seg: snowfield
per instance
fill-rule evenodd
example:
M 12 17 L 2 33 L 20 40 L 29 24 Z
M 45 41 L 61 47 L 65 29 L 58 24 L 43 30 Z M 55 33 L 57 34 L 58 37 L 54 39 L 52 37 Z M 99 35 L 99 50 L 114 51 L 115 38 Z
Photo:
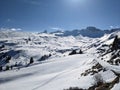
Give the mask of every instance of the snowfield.
M 85 88 L 91 86 L 92 81 L 92 77 L 88 76 L 89 77 L 84 77 L 84 78 L 79 75 L 82 73 L 82 72 L 90 67 L 93 59 L 94 59 L 94 56 L 89 54 L 84 54 L 80 55 L 77 55 L 69 56 L 61 58 L 57 58 L 49 60 L 49 62 L 45 62 L 41 64 L 36 65 L 25 68 L 23 68 L 19 70 L 14 70 L 5 72 L 1 72 L 0 74 L 0 78 L 1 82 L 0 87 L 1 90 L 49 90 L 62 90 L 70 87 L 71 86 L 79 86 Z
M 53 34 L 55 33 L 50 34 L 46 33 L 31 33 L 19 31 L 15 31 L 8 30 L 4 31 L 0 31 L 0 71 L 0 90 L 61 90 L 68 89 L 71 87 L 78 87 L 87 90 L 92 90 L 88 88 L 96 85 L 95 76 L 96 75 L 100 74 L 100 78 L 102 78 L 103 82 L 101 86 L 105 84 L 109 84 L 110 86 L 108 90 L 120 90 L 120 80 L 116 81 L 115 81 L 118 76 L 115 73 L 120 74 L 120 51 L 119 49 L 115 51 L 111 49 L 113 43 L 115 39 L 114 39 L 116 35 L 120 36 L 120 32 L 114 32 L 110 34 L 105 34 L 103 37 L 99 38 L 94 38 L 84 37 L 80 35 L 78 36 L 64 36 L 64 37 Z M 68 55 L 74 50 L 76 51 L 74 55 Z M 83 53 L 78 53 L 81 49 Z M 118 47 L 120 43 L 116 43 L 119 44 Z

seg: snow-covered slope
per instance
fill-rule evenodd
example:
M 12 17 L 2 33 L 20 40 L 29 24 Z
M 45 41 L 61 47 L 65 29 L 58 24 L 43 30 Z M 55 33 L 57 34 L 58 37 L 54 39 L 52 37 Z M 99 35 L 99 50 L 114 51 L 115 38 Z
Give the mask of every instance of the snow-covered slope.
M 79 90 L 94 90 L 97 88 L 107 88 L 107 89 L 108 90 L 120 90 L 119 86 L 120 86 L 119 78 L 120 68 L 119 58 L 120 48 L 118 48 L 120 44 L 118 39 L 116 43 L 115 41 L 115 37 L 120 35 L 119 31 L 111 33 L 112 34 L 105 34 L 103 37 L 99 38 L 94 38 L 84 37 L 80 35 L 78 36 L 67 36 L 65 37 L 57 36 L 53 33 L 54 34 L 40 33 L 30 33 L 19 31 L 21 32 L 15 31 L 0 31 L 1 38 L 0 39 L 0 69 L 2 69 L 0 73 L 0 90 L 55 90 L 62 90 L 66 89 L 73 90 L 77 90 L 75 89 L 68 89 L 71 87 L 77 87 L 82 89 L 76 89 Z M 75 55 L 70 55 L 69 52 L 74 51 L 75 49 L 76 53 L 74 52 Z M 83 54 L 76 54 L 80 51 L 78 50 L 82 50 Z M 106 90 L 106 89 L 100 89 L 101 90 Z M 112 57 L 110 56 L 116 56 L 114 57 L 110 58 Z M 115 45 L 112 44 L 114 43 Z
M 79 86 L 85 88 L 91 86 L 92 81 L 92 77 L 89 76 L 84 78 L 80 77 L 80 75 L 83 71 L 84 70 L 88 69 L 90 66 L 90 64 L 94 58 L 92 55 L 82 54 L 84 55 L 67 56 L 68 57 L 59 58 L 55 58 L 48 61 L 50 62 L 45 62 L 42 64 L 40 64 L 26 68 L 20 69 L 21 70 L 16 70 L 5 72 L 1 72 L 0 75 L 1 84 L 0 87 L 1 90 L 21 90 L 56 90 L 62 90 L 71 86 Z M 82 83 L 84 84 L 80 84 L 81 83 Z M 84 83 L 83 82 L 84 80 Z
M 0 61 L 0 65 L 2 65 L 2 67 L 11 66 L 15 66 L 17 64 L 19 66 L 23 65 L 24 66 L 29 63 L 31 57 L 33 58 L 36 63 L 40 61 L 42 61 L 42 59 L 54 58 L 55 57 L 68 56 L 68 55 L 71 51 L 75 49 L 76 50 L 82 49 L 83 51 L 87 49 L 91 44 L 93 42 L 95 42 L 95 39 L 80 36 L 72 37 L 74 36 L 63 37 L 55 36 L 54 34 L 50 34 L 42 33 L 41 34 L 35 33 L 28 33 L 20 31 L 12 31 L 8 30 L 6 31 L 0 31 L 1 36 L 0 41 L 0 46 L 3 46 L 4 44 L 4 47 L 0 49 L 0 56 L 1 60 Z M 6 61 L 6 57 L 8 57 L 8 56 L 12 59 L 9 62 L 9 64 L 6 64 L 4 63 L 9 61 Z

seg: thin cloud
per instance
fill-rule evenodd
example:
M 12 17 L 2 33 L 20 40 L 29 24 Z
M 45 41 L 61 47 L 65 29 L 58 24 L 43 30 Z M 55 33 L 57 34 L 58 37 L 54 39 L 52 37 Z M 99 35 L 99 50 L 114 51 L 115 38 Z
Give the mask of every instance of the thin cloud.
M 21 31 L 23 29 L 19 28 L 12 28 L 9 30 L 16 31 Z
M 0 30 L 5 31 L 6 30 L 17 31 L 21 31 L 23 29 L 19 28 L 7 28 L 3 27 L 5 28 L 0 28 Z
M 64 29 L 57 27 L 53 27 L 49 29 L 55 30 L 59 30 L 63 31 Z
M 110 29 L 119 28 L 118 26 L 110 26 Z

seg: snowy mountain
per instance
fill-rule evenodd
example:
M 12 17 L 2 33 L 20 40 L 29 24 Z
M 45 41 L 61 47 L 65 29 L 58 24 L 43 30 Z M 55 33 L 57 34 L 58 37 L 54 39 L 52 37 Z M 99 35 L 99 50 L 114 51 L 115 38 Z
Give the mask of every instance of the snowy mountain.
M 120 38 L 119 40 L 120 33 L 119 29 L 117 29 L 109 31 L 102 31 L 93 27 L 89 27 L 84 30 L 78 31 L 80 30 L 68 31 L 66 36 L 65 32 L 58 31 L 53 33 L 31 33 L 19 31 L 12 31 L 10 30 L 0 31 L 0 90 L 120 90 L 120 81 L 119 83 L 120 75 Z M 65 36 L 61 38 L 62 34 L 65 34 Z M 110 32 L 106 34 L 102 32 Z M 72 35 L 68 34 L 70 31 Z M 97 34 L 95 36 L 93 32 Z M 96 37 L 101 37 L 99 38 L 95 38 Z M 89 32 L 89 34 L 87 33 L 85 32 Z M 88 37 L 83 37 L 86 36 Z
M 113 29 L 109 30 L 102 30 L 95 27 L 90 27 L 92 26 L 88 27 L 85 29 L 78 30 L 78 29 L 70 31 L 63 31 L 65 32 L 61 31 L 52 32 L 53 35 L 53 33 L 57 36 L 71 36 L 69 35 L 73 36 L 77 36 L 80 35 L 93 38 L 98 38 L 104 36 L 104 34 L 109 34 L 116 31 L 120 31 L 120 28 Z
M 41 61 L 41 58 L 46 58 L 50 56 L 50 58 L 57 57 L 65 56 L 74 49 L 78 50 L 83 47 L 85 48 L 83 50 L 87 49 L 87 48 L 94 40 L 91 38 L 85 38 L 81 36 L 72 37 L 74 36 L 62 37 L 56 36 L 53 34 L 49 34 L 43 33 L 39 34 L 35 33 L 31 33 L 19 31 L 14 31 L 8 30 L 6 31 L 2 31 L 0 32 L 1 36 L 0 42 L 1 48 L 1 59 L 2 59 L 0 63 L 3 67 L 7 65 L 2 63 L 6 60 L 3 59 L 7 57 L 5 56 L 10 56 L 12 59 L 9 64 L 14 65 L 17 63 L 18 64 L 23 64 L 23 65 L 29 62 L 30 58 L 33 57 L 36 63 L 38 60 L 38 62 Z M 3 46 L 5 47 L 2 47 Z

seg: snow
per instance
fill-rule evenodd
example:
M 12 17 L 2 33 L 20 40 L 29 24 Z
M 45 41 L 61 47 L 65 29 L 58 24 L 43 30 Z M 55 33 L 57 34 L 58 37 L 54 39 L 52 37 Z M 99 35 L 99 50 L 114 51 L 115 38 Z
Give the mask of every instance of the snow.
M 42 64 L 35 65 L 30 67 L 19 69 L 21 70 L 14 70 L 5 72 L 1 72 L 0 76 L 1 82 L 0 89 L 3 90 L 16 90 L 14 89 L 21 90 L 48 90 L 48 87 L 51 90 L 62 90 L 71 86 L 79 86 L 85 88 L 91 86 L 92 81 L 92 77 L 89 76 L 84 78 L 79 75 L 85 70 L 92 66 L 87 64 L 89 63 L 93 60 L 93 56 L 88 54 L 83 54 L 81 55 L 76 55 L 59 58 L 50 59 L 48 63 L 47 61 Z M 86 84 L 87 82 L 87 86 Z M 86 83 L 83 83 L 84 82 Z
M 111 90 L 120 90 L 120 83 L 119 83 L 115 85 Z
M 0 45 L 4 44 L 6 49 L 0 52 L 8 52 L 12 55 L 12 59 L 8 65 L 14 65 L 16 62 L 25 65 L 20 69 L 16 67 L 16 68 L 12 70 L 0 72 L 0 90 L 60 90 L 67 89 L 70 87 L 77 87 L 85 89 L 87 89 L 94 84 L 94 75 L 81 76 L 81 73 L 84 73 L 86 69 L 87 70 L 89 69 L 98 62 L 105 68 L 108 70 L 104 72 L 102 71 L 99 72 L 104 80 L 104 81 L 109 82 L 111 82 L 116 77 L 112 71 L 110 70 L 113 70 L 117 72 L 120 72 L 120 66 L 110 65 L 110 64 L 106 62 L 110 59 L 111 53 L 108 54 L 102 57 L 98 54 L 96 49 L 101 48 L 106 49 L 109 47 L 103 47 L 101 46 L 106 44 L 108 45 L 112 44 L 113 40 L 114 40 L 113 36 L 118 35 L 120 35 L 120 33 L 119 32 L 115 32 L 110 34 L 107 34 L 100 38 L 92 38 L 80 36 L 64 36 L 66 37 L 55 36 L 55 34 L 41 33 L 30 33 L 19 31 L 12 31 L 6 30 L 8 31 L 0 31 Z M 79 51 L 81 48 L 84 54 L 78 54 L 69 56 L 69 53 L 74 49 L 78 51 Z M 37 61 L 44 55 L 49 55 L 49 54 L 53 55 L 46 60 L 44 61 Z M 30 59 L 31 56 L 35 60 L 34 64 L 31 65 L 27 67 L 25 63 L 28 63 Z M 119 90 L 120 83 L 116 84 L 115 85 L 112 90 Z M 0 62 L 0 64 L 4 65 L 3 62 Z M 4 61 L 4 57 L 3 59 L 0 61 Z M 105 59 L 101 61 L 101 58 Z
M 41 34 L 35 33 L 30 33 L 19 31 L 12 31 L 9 30 L 5 31 L 0 31 L 1 36 L 0 41 L 3 43 L 0 43 L 2 46 L 2 44 L 6 46 L 4 47 L 9 51 L 13 50 L 14 51 L 20 51 L 20 53 L 11 58 L 15 61 L 13 62 L 18 62 L 18 63 L 22 61 L 22 63 L 29 61 L 30 58 L 33 57 L 35 61 L 39 60 L 43 55 L 47 55 L 52 54 L 52 58 L 56 57 L 60 57 L 65 55 L 66 57 L 69 54 L 72 49 L 81 49 L 86 50 L 90 44 L 96 40 L 90 38 L 79 36 L 75 37 L 71 36 L 63 37 L 55 36 L 54 34 L 40 33 Z

